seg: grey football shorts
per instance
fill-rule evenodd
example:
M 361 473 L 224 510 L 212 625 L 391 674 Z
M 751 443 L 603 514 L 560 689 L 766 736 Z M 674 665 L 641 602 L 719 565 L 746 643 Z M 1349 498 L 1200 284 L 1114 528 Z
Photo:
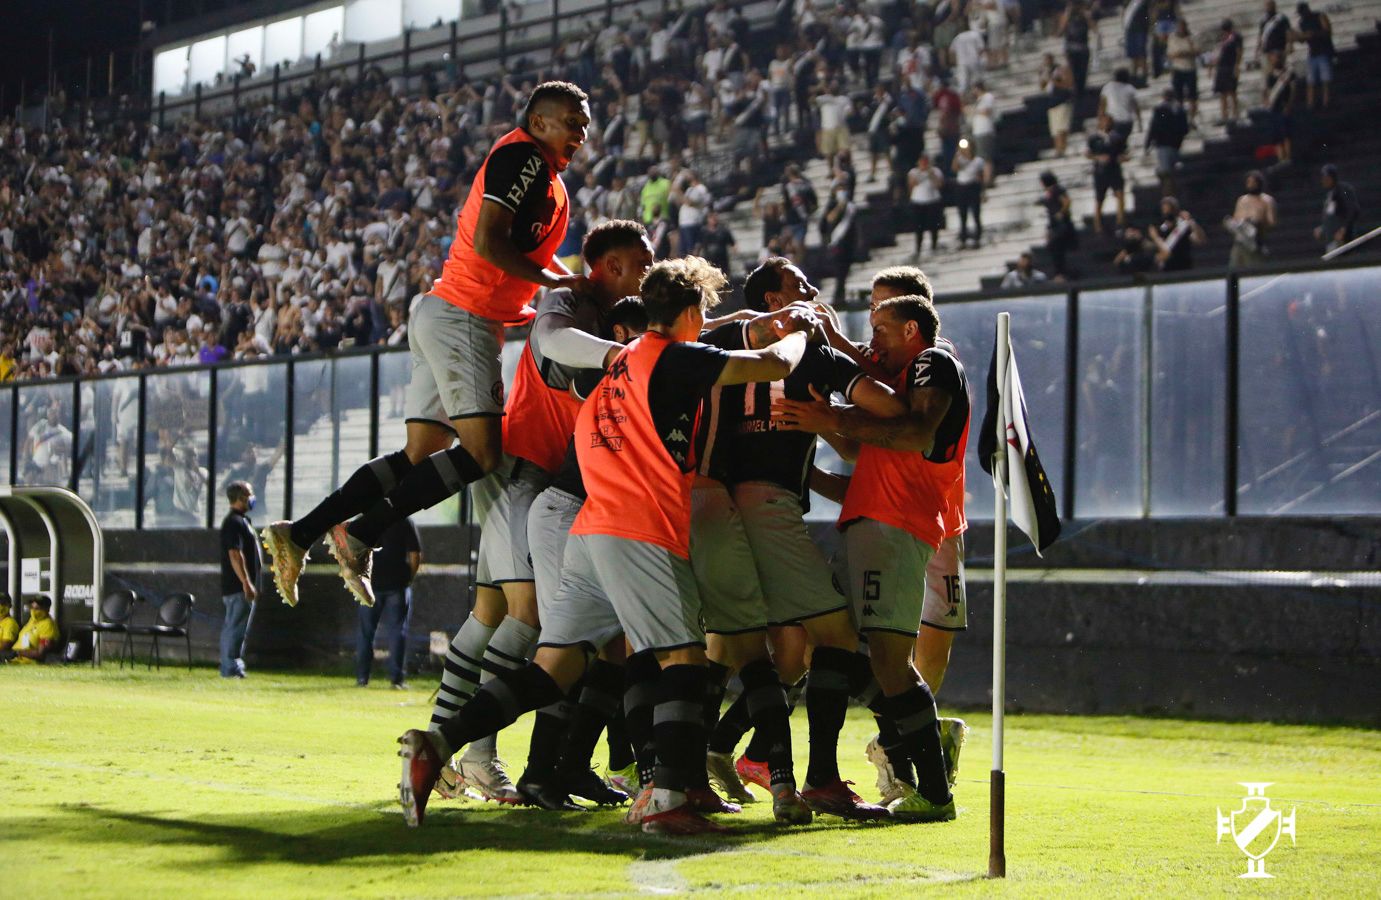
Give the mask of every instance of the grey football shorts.
M 562 562 L 571 527 L 583 503 L 582 499 L 551 486 L 541 493 L 532 504 L 527 520 L 528 536 L 540 621 L 547 622 L 551 605 L 561 582 Z
M 799 496 L 779 485 L 766 482 L 746 482 L 734 486 L 732 496 L 742 521 L 767 607 L 769 625 L 784 625 L 849 608 L 849 604 L 819 548 L 810 537 Z
M 924 625 L 946 631 L 963 631 L 967 629 L 966 583 L 964 573 L 964 542 L 963 534 L 944 539 L 926 567 L 926 586 L 921 621 Z
M 534 573 L 529 546 L 528 519 L 531 506 L 539 494 L 548 486 L 551 476 L 539 467 L 519 460 L 513 466 L 505 488 L 490 508 L 482 524 L 476 582 L 488 586 L 497 586 L 507 582 L 534 581 Z
M 700 624 L 700 600 L 690 563 L 662 546 L 609 535 L 572 534 L 567 541 L 561 572 L 561 584 L 548 608 L 543 611 L 539 646 L 585 646 L 597 651 L 622 631 L 635 652 L 705 646 L 704 632 Z
M 847 587 L 853 605 L 854 619 L 860 632 L 883 631 L 917 635 L 924 605 L 926 570 L 935 549 L 904 530 L 867 518 L 852 522 L 844 532 L 843 546 L 847 562 Z
M 473 314 L 432 294 L 427 294 L 419 301 L 409 320 L 407 335 L 412 361 L 411 377 L 405 394 L 405 418 L 409 421 L 431 421 L 450 427 L 453 419 L 481 416 L 501 416 L 505 407 L 501 363 L 504 329 L 502 323 Z
M 690 549 L 691 563 L 699 589 L 706 631 L 719 634 L 739 634 L 765 629 L 769 621 L 767 603 L 759 583 L 758 572 L 739 511 L 725 486 L 718 481 L 698 481 L 692 489 Z

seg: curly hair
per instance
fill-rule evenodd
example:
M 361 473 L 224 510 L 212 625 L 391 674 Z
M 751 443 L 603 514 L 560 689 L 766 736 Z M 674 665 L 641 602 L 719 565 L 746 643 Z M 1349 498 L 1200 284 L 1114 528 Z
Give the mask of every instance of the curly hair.
M 670 326 L 685 308 L 698 306 L 702 312 L 720 304 L 719 292 L 727 286 L 729 279 L 716 267 L 701 257 L 690 256 L 658 262 L 653 265 L 641 283 L 640 292 L 651 324 Z

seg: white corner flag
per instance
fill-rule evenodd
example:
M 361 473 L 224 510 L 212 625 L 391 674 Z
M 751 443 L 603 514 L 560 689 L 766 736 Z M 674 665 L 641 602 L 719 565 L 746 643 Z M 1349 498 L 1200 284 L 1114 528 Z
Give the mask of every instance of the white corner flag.
M 1005 877 L 1005 775 L 1003 765 L 1003 740 L 1005 693 L 1005 624 L 1007 533 L 1007 499 L 1011 498 L 1013 522 L 1030 537 L 1038 555 L 1060 535 L 1060 522 L 1053 492 L 1035 449 L 1028 423 L 1026 406 L 1010 338 L 1010 314 L 998 314 L 996 340 L 988 377 L 988 407 L 980 434 L 978 450 L 981 466 L 993 475 L 995 491 L 994 546 L 993 676 L 993 757 L 990 788 L 990 842 L 989 877 Z

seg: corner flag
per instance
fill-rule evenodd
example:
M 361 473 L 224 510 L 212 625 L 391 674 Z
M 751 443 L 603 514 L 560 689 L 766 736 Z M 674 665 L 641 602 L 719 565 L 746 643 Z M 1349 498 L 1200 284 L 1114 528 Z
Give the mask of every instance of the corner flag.
M 1032 540 L 1038 555 L 1058 538 L 1061 529 L 1056 499 L 1034 445 L 1028 424 L 1027 409 L 1009 334 L 1004 336 L 1000 327 L 987 379 L 988 405 L 979 438 L 978 455 L 983 469 L 994 476 L 995 490 L 1001 491 L 1010 498 L 1012 520 Z M 992 465 L 1000 434 L 1006 448 L 1005 480 Z M 1000 366 L 999 354 L 1003 355 L 1006 364 Z
M 990 838 L 989 877 L 1000 878 L 1006 875 L 1005 840 L 1005 775 L 1003 757 L 1005 694 L 1005 628 L 1007 529 L 1007 497 L 1012 497 L 1012 519 L 1030 538 L 1039 554 L 1059 536 L 1060 524 L 1054 495 L 1034 447 L 1028 425 L 1026 407 L 1010 339 L 1010 314 L 998 314 L 996 339 L 988 376 L 988 407 L 980 433 L 978 452 L 984 470 L 991 473 L 995 484 L 993 623 L 993 739 L 990 790 Z

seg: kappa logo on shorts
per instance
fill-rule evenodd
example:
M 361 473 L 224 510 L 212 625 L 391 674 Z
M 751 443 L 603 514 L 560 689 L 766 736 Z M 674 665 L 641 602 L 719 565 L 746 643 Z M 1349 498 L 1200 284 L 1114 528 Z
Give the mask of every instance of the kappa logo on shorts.
M 491 388 L 491 396 L 495 403 L 502 407 L 504 403 L 504 385 L 501 379 L 494 382 Z

